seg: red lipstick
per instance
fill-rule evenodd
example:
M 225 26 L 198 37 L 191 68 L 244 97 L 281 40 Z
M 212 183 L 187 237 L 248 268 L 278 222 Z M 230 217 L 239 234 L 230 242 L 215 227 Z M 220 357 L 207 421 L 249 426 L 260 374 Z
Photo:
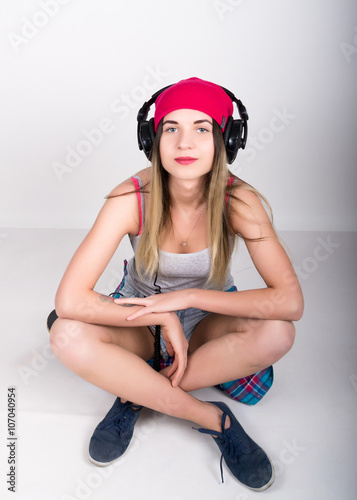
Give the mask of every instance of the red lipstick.
M 174 159 L 176 160 L 175 161 L 182 165 L 188 165 L 192 163 L 197 160 L 197 158 L 189 157 L 178 157 Z

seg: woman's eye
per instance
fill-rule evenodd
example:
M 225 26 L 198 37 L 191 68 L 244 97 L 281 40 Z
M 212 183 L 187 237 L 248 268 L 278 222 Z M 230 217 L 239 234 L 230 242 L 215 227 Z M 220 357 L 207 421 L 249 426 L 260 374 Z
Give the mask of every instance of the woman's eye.
M 205 128 L 203 127 L 202 127 L 201 127 L 196 130 L 200 133 L 204 133 L 209 131 Z
M 164 131 L 169 132 L 171 133 L 176 131 L 177 129 L 174 127 L 169 127 Z

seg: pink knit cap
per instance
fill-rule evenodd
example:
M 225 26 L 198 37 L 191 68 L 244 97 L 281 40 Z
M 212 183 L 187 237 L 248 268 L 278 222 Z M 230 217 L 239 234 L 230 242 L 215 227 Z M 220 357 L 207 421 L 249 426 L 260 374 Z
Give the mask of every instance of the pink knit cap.
M 233 105 L 231 99 L 221 87 L 213 83 L 197 78 L 190 78 L 185 80 L 181 80 L 164 91 L 157 97 L 155 104 L 155 109 L 154 122 L 156 131 L 159 123 L 162 118 L 169 113 L 178 109 L 191 109 L 200 111 L 205 113 L 214 119 L 220 126 L 224 130 L 226 124 L 229 116 L 233 115 Z

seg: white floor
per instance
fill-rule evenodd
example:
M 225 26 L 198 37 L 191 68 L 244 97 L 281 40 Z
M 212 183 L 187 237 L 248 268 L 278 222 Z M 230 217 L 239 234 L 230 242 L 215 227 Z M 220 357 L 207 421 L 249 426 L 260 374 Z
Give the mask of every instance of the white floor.
M 357 233 L 287 233 L 281 234 L 290 249 L 301 279 L 306 305 L 304 317 L 297 325 L 297 337 L 295 347 L 275 368 L 275 383 L 268 395 L 254 408 L 231 401 L 214 388 L 197 391 L 196 395 L 203 399 L 222 399 L 229 405 L 251 436 L 265 448 L 276 466 L 276 482 L 268 491 L 258 494 L 245 489 L 224 469 L 225 484 L 220 483 L 219 451 L 212 439 L 195 431 L 189 422 L 180 421 L 145 410 L 137 423 L 132 445 L 119 463 L 106 469 L 95 468 L 87 459 L 87 445 L 93 429 L 112 404 L 114 397 L 77 378 L 55 359 L 50 351 L 45 323 L 60 278 L 70 258 L 86 232 L 73 230 L 16 230 L 2 229 L 0 233 L 1 290 L 0 295 L 1 340 L 0 359 L 1 363 L 0 480 L 0 498 L 13 498 L 7 490 L 8 457 L 10 452 L 8 445 L 6 398 L 7 387 L 16 386 L 16 434 L 16 498 L 41 500 L 108 499 L 148 500 L 162 498 L 173 500 L 250 500 L 257 496 L 277 500 L 354 500 L 357 492 L 356 440 L 357 404 L 356 274 Z M 126 242 L 109 266 L 96 289 L 109 293 L 121 278 L 122 260 L 131 253 Z M 236 283 L 240 289 L 262 285 L 245 253 L 241 252 L 233 269 Z

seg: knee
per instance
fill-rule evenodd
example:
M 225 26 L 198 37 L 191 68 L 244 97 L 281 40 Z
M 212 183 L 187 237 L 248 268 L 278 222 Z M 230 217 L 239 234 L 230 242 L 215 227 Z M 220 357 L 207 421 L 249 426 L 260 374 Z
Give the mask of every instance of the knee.
M 55 356 L 63 363 L 67 366 L 72 367 L 86 363 L 89 353 L 87 337 L 84 333 L 83 324 L 77 321 L 58 318 L 53 324 L 50 333 L 50 342 L 51 348 Z
M 274 321 L 271 326 L 271 330 L 274 336 L 277 349 L 281 351 L 284 354 L 288 352 L 292 347 L 294 343 L 295 339 L 295 327 L 293 322 L 287 321 Z
M 276 321 L 268 321 L 264 326 L 265 331 L 265 335 L 262 336 L 263 340 L 261 352 L 262 357 L 264 357 L 264 364 L 267 366 L 272 365 L 288 353 L 293 346 L 295 339 L 295 327 L 293 323 L 288 321 Z

